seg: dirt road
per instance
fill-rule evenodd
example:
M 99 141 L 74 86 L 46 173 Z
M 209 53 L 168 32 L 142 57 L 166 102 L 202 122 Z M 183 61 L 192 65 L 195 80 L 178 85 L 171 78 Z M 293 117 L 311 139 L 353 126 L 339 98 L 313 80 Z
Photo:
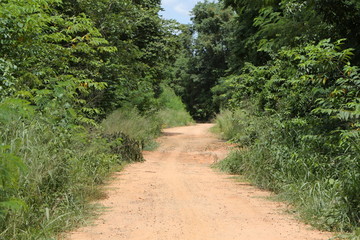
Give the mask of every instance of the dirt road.
M 147 162 L 129 165 L 123 172 L 117 173 L 107 192 L 108 198 L 100 202 L 108 208 L 101 217 L 92 225 L 69 234 L 69 239 L 76 240 L 209 240 L 327 240 L 331 235 L 312 230 L 307 226 L 296 221 L 289 215 L 283 213 L 284 205 L 279 203 L 272 202 L 264 199 L 269 193 L 255 188 L 246 183 L 236 182 L 227 175 L 215 172 L 208 165 L 224 157 L 227 152 L 227 145 L 208 132 L 212 124 L 199 124 L 194 126 L 174 128 L 164 130 L 164 136 L 159 138 L 160 146 L 156 151 L 144 153 Z

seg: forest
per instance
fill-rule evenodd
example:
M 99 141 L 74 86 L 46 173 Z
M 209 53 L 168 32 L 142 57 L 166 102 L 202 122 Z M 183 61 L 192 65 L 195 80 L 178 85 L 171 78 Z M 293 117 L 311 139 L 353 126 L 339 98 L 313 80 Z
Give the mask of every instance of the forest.
M 304 221 L 320 229 L 341 232 L 340 239 L 360 239 L 360 2 L 355 0 L 227 0 L 198 2 L 192 11 L 192 24 L 184 24 L 161 18 L 161 0 L 1 0 L 0 7 L 0 240 L 54 239 L 57 234 L 82 224 L 84 217 L 95 211 L 89 202 L 102 197 L 100 187 L 112 172 L 121 170 L 124 165 L 133 161 L 144 161 L 140 150 L 156 148 L 155 138 L 160 135 L 162 128 L 211 121 L 216 123 L 214 131 L 237 146 L 227 158 L 214 166 L 230 173 L 242 175 L 259 187 L 276 192 L 281 200 L 289 202 Z

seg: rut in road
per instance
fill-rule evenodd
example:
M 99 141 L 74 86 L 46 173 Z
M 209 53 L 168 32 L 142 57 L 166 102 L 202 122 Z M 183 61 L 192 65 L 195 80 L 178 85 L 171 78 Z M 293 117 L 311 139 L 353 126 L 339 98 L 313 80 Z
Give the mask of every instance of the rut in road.
M 146 161 L 142 163 L 131 164 L 122 172 L 116 174 L 107 191 L 108 198 L 100 202 L 108 208 L 93 225 L 82 228 L 68 235 L 69 240 L 172 240 L 178 239 L 185 240 L 323 240 L 330 238 L 330 234 L 312 230 L 307 226 L 294 220 L 291 216 L 283 213 L 284 204 L 269 201 L 265 199 L 270 193 L 255 188 L 246 183 L 240 183 L 230 179 L 228 175 L 216 172 L 209 168 L 210 164 L 226 156 L 229 146 L 219 140 L 208 131 L 213 124 L 198 124 L 193 126 L 173 128 L 164 130 L 164 136 L 159 138 L 160 147 L 156 151 L 144 152 Z

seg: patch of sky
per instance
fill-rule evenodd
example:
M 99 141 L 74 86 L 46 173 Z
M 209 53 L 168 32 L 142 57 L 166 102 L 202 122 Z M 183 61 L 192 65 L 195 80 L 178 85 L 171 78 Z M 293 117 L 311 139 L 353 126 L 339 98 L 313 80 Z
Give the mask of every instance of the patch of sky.
M 174 19 L 181 23 L 186 24 L 192 23 L 191 22 L 191 12 L 192 8 L 197 4 L 195 3 L 201 2 L 198 0 L 162 0 L 162 8 L 165 10 L 159 13 L 166 19 Z

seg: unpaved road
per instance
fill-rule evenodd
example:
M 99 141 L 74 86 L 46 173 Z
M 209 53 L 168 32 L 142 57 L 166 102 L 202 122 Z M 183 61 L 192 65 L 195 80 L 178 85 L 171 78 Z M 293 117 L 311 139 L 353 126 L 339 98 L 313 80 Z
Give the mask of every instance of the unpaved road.
M 330 234 L 312 230 L 307 226 L 296 221 L 289 215 L 283 213 L 285 205 L 263 199 L 271 193 L 254 188 L 246 183 L 236 182 L 227 175 L 216 172 L 209 168 L 210 164 L 226 155 L 228 146 L 209 133 L 210 124 L 199 124 L 194 126 L 173 128 L 164 130 L 165 135 L 158 139 L 161 145 L 156 151 L 144 153 L 147 162 L 129 165 L 124 171 L 116 174 L 107 191 L 108 198 L 100 202 L 108 208 L 93 225 L 82 228 L 68 235 L 69 239 L 76 240 L 210 240 L 323 240 L 330 238 Z

